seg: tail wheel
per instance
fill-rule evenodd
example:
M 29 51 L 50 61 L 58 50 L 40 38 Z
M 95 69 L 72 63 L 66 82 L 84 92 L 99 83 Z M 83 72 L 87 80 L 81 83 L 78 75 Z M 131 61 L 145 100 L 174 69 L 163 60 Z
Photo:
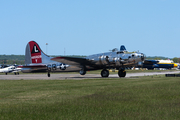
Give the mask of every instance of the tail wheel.
M 125 77 L 126 75 L 126 71 L 124 70 L 119 70 L 118 73 L 119 77 Z
M 50 73 L 48 73 L 47 76 L 50 77 Z
M 101 76 L 104 77 L 108 77 L 109 75 L 109 71 L 105 69 L 101 71 Z

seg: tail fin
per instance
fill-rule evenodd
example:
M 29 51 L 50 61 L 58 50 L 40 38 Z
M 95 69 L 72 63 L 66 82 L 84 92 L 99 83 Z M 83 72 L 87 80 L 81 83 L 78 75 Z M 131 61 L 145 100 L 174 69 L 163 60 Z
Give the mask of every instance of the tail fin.
M 126 49 L 124 45 L 121 45 L 120 50 L 121 51 L 126 51 Z
M 44 53 L 40 48 L 38 44 L 34 41 L 30 41 L 27 45 L 26 47 L 25 58 L 25 64 L 32 64 L 43 63 L 43 58 L 45 57 L 49 57 L 45 54 Z

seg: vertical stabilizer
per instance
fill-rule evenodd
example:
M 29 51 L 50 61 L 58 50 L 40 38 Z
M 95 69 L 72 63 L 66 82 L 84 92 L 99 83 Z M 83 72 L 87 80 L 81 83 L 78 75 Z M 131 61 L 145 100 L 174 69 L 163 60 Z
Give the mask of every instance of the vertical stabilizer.
M 120 50 L 121 51 L 126 51 L 126 49 L 124 45 L 121 45 Z
M 29 44 L 30 46 L 31 58 L 32 63 L 42 63 L 41 50 L 39 46 L 36 42 L 32 41 L 30 41 Z
M 39 46 L 35 41 L 31 41 L 27 44 L 26 48 L 25 57 L 25 64 L 36 64 L 43 63 L 43 59 L 50 58 L 48 56 L 44 54 L 44 51 L 43 53 Z

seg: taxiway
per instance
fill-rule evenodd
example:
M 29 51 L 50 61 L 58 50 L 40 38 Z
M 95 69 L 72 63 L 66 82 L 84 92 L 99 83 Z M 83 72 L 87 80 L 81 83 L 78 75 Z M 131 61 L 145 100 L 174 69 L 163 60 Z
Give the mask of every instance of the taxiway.
M 16 75 L 12 74 L 6 75 L 0 75 L 0 80 L 73 80 L 71 79 L 76 80 L 89 79 L 93 79 L 102 78 L 100 74 L 91 74 L 81 75 L 77 73 L 78 74 L 51 74 L 51 77 L 47 77 L 47 74 L 43 73 L 45 74 L 24 74 Z M 165 72 L 149 72 L 133 73 L 127 73 L 126 77 L 125 78 L 135 77 L 142 76 L 161 75 L 164 74 L 164 75 L 167 74 L 177 74 L 179 73 L 180 75 L 180 71 L 171 71 L 167 72 L 167 71 Z M 110 74 L 108 78 L 119 78 L 117 74 Z

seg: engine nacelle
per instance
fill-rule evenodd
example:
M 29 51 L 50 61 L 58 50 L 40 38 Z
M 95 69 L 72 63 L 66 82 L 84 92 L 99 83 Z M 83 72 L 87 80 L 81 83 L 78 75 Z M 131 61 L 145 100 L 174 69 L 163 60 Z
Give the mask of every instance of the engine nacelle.
M 105 65 L 111 64 L 115 64 L 117 66 L 121 66 L 123 64 L 128 62 L 130 58 L 128 59 L 123 59 L 120 57 L 111 57 L 102 55 L 102 56 L 99 57 L 99 60 L 100 64 Z
M 113 57 L 115 58 L 111 58 L 110 61 L 110 62 L 117 65 L 118 66 L 120 66 L 122 63 L 122 58 L 120 57 Z
M 103 55 L 99 57 L 99 61 L 102 65 L 106 65 L 109 64 L 109 58 L 110 57 L 106 56 Z
M 118 67 L 119 65 L 120 67 L 121 63 L 122 58 L 120 57 L 121 58 L 116 58 L 116 62 L 115 62 Z
M 100 55 L 99 60 L 102 65 L 113 64 L 117 64 L 115 65 L 120 66 L 122 63 L 122 58 L 120 57 L 113 57 L 105 56 L 101 56 Z

